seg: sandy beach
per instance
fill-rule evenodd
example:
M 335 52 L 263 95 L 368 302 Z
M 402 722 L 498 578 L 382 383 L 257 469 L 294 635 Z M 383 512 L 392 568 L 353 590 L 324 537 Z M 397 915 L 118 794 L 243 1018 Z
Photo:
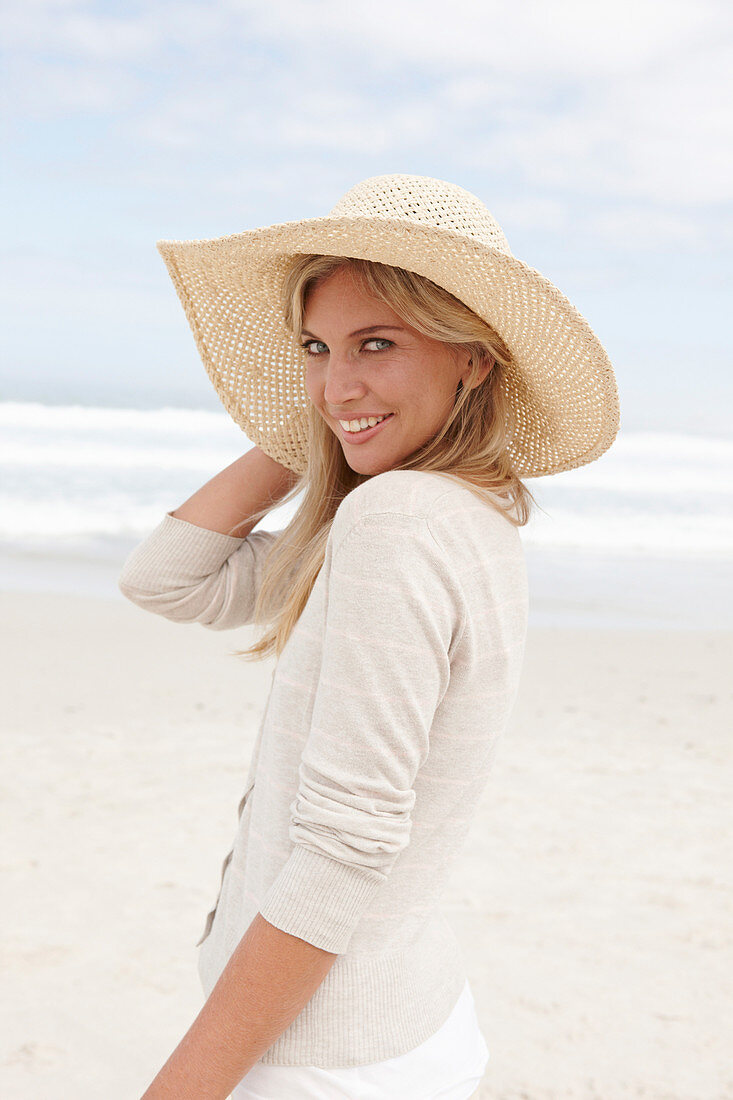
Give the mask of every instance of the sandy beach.
M 722 1100 L 733 1095 L 729 1040 L 733 1024 L 730 790 L 733 786 L 730 677 L 733 633 L 708 630 L 643 630 L 534 627 L 530 631 L 520 694 L 469 839 L 452 875 L 444 905 L 465 950 L 470 980 L 492 1060 L 478 1096 L 500 1100 L 626 1100 Z M 218 887 L 220 866 L 235 831 L 238 801 L 274 664 L 248 664 L 229 655 L 252 637 L 247 629 L 223 634 L 168 622 L 119 600 L 53 593 L 0 593 L 6 642 L 2 750 L 3 1006 L 0 1092 L 5 1100 L 136 1100 L 179 1041 L 202 1005 L 194 950 Z

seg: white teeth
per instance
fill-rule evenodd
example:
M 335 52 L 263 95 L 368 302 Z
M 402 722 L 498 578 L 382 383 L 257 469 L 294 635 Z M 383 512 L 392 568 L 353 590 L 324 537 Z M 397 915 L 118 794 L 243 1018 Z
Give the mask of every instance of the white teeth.
M 339 422 L 344 430 L 348 432 L 357 432 L 376 425 L 386 418 L 384 415 L 379 417 L 372 417 L 349 421 L 341 420 Z

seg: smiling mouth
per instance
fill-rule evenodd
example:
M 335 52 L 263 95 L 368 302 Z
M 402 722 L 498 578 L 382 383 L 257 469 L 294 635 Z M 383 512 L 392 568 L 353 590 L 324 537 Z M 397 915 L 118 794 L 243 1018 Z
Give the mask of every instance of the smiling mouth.
M 339 420 L 339 425 L 345 439 L 356 441 L 368 437 L 375 433 L 395 415 L 391 413 L 384 416 L 375 424 L 356 430 L 348 430 Z M 355 420 L 360 419 L 367 419 L 365 418 L 354 418 Z

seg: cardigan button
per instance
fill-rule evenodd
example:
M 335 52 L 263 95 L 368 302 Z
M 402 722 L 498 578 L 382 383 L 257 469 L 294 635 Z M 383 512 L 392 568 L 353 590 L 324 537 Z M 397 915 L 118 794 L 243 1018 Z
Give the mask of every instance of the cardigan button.
M 241 819 L 242 814 L 246 801 L 254 786 L 254 781 L 252 781 L 249 786 L 245 791 L 240 801 L 238 809 L 238 819 Z

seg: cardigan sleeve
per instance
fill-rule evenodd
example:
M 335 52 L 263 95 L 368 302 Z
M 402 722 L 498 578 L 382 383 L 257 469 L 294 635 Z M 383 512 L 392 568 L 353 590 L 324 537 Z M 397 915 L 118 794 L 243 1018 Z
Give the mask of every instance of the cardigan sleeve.
M 260 914 L 272 924 L 329 952 L 344 953 L 361 914 L 409 842 L 415 777 L 429 754 L 432 720 L 449 684 L 451 656 L 466 617 L 461 585 L 443 549 L 436 543 L 425 517 L 387 512 L 360 518 L 334 548 L 329 567 L 322 661 L 308 736 L 301 757 L 297 795 L 290 807 L 291 854 L 261 903 Z
M 273 542 L 280 532 L 253 531 L 244 539 L 203 528 L 168 513 L 148 537 L 127 556 L 118 579 L 118 588 L 125 597 L 142 608 L 179 623 L 199 623 L 211 630 L 224 630 L 253 622 L 255 602 L 262 578 L 265 561 Z

